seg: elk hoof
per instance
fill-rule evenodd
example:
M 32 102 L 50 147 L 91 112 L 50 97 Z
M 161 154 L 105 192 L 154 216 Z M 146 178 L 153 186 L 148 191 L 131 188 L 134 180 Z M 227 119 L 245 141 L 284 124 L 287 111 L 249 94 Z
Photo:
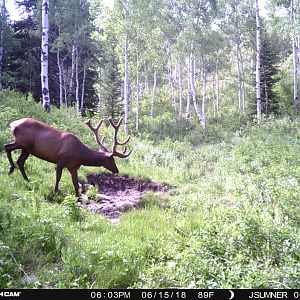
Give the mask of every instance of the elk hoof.
M 8 175 L 9 173 L 9 175 L 14 172 L 15 166 L 10 166 L 9 171 Z

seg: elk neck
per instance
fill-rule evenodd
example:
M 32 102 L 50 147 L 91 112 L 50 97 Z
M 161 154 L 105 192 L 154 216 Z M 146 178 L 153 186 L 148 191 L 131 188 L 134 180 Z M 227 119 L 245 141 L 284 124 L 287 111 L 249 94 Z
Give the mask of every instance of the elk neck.
M 101 152 L 93 150 L 86 146 L 82 148 L 81 155 L 81 164 L 85 166 L 103 166 L 103 164 L 107 158 L 105 154 L 105 152 Z

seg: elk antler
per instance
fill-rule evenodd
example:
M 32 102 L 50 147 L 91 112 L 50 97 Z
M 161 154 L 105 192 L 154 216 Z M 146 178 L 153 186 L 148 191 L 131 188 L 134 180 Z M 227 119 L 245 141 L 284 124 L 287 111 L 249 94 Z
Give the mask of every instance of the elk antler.
M 94 133 L 94 137 L 96 142 L 103 151 L 108 152 L 109 152 L 106 147 L 105 147 L 103 143 L 105 138 L 104 136 L 100 142 L 100 140 L 98 134 L 99 129 L 103 122 L 103 119 L 100 120 L 96 126 L 97 127 L 93 127 L 91 123 L 91 122 L 90 118 L 89 120 L 84 123 L 90 128 L 90 130 Z
M 131 154 L 132 150 L 131 150 L 127 153 L 126 154 L 127 148 L 125 147 L 123 152 L 121 153 L 117 151 L 116 150 L 117 146 L 120 145 L 124 145 L 128 143 L 130 139 L 130 136 L 128 137 L 126 141 L 122 142 L 117 141 L 117 136 L 118 130 L 120 126 L 123 119 L 122 116 L 117 123 L 116 125 L 111 117 L 108 119 L 114 130 L 114 140 L 112 148 L 112 151 L 113 155 L 121 158 L 125 158 L 129 156 Z

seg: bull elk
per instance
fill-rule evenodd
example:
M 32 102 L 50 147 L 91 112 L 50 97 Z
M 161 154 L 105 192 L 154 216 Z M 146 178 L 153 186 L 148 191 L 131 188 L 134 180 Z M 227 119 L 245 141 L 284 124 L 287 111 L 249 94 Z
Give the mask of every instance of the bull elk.
M 15 138 L 15 142 L 4 145 L 10 165 L 9 174 L 13 173 L 15 166 L 12 157 L 11 152 L 17 149 L 21 149 L 21 153 L 17 161 L 17 164 L 24 179 L 29 181 L 24 168 L 24 163 L 30 154 L 46 161 L 56 164 L 56 181 L 54 189 L 55 194 L 57 192 L 63 169 L 67 168 L 71 174 L 76 196 L 79 197 L 79 191 L 78 176 L 77 172 L 81 165 L 88 166 L 102 166 L 113 173 L 119 173 L 118 169 L 115 162 L 114 157 L 125 158 L 129 156 L 131 151 L 127 152 L 126 146 L 123 152 L 117 152 L 117 145 L 124 145 L 128 143 L 130 136 L 123 142 L 117 141 L 117 134 L 122 121 L 121 117 L 116 124 L 110 117 L 109 122 L 114 129 L 114 138 L 111 152 L 104 145 L 104 138 L 100 139 L 98 133 L 103 121 L 102 119 L 94 128 L 89 120 L 85 123 L 93 133 L 95 140 L 99 146 L 99 151 L 92 150 L 84 144 L 73 134 L 61 131 L 46 124 L 30 118 L 25 118 L 14 121 L 10 124 L 11 130 Z

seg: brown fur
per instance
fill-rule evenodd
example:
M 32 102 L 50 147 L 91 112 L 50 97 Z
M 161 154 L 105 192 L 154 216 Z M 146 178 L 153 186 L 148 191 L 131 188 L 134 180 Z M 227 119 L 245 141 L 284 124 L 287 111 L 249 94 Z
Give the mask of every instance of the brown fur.
M 58 190 L 58 185 L 61 177 L 62 169 L 67 168 L 71 174 L 76 196 L 79 196 L 79 189 L 77 172 L 81 165 L 90 166 L 103 166 L 114 174 L 119 172 L 113 157 L 113 153 L 107 152 L 98 152 L 91 149 L 85 145 L 73 134 L 61 131 L 42 122 L 29 118 L 25 118 L 10 123 L 11 130 L 15 138 L 15 142 L 4 146 L 10 165 L 9 175 L 14 171 L 15 167 L 11 156 L 11 152 L 17 149 L 22 149 L 21 154 L 17 161 L 17 163 L 24 179 L 28 181 L 24 166 L 26 160 L 30 154 L 39 158 L 57 165 L 56 172 L 56 182 L 54 190 L 56 193 Z

